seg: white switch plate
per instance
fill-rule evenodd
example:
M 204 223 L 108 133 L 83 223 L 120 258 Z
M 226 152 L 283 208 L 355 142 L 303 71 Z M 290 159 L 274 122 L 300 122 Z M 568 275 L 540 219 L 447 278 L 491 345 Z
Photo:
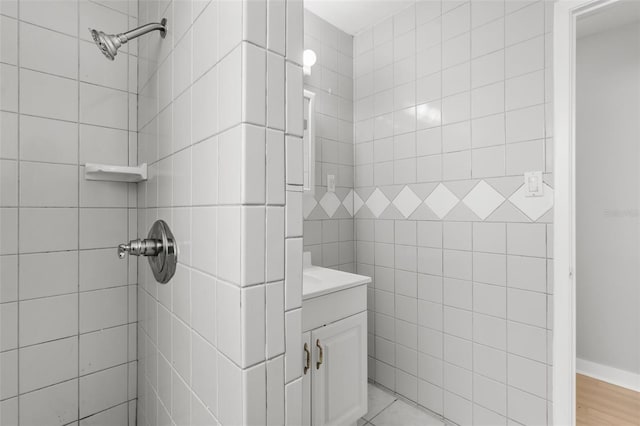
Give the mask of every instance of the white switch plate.
M 330 192 L 335 192 L 335 175 L 333 175 L 329 174 L 328 176 L 327 174 L 327 191 Z
M 530 172 L 524 172 L 524 182 L 526 194 L 524 195 L 527 197 L 542 197 L 544 194 L 544 187 L 543 180 L 542 171 L 534 171 Z

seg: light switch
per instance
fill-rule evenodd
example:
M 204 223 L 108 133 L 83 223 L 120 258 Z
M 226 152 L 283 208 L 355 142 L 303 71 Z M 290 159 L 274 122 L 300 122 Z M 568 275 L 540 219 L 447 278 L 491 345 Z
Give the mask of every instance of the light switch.
M 541 171 L 534 171 L 530 172 L 524 172 L 524 182 L 526 194 L 524 195 L 527 197 L 540 197 L 544 195 L 544 189 L 542 173 Z
M 335 175 L 333 175 L 329 174 L 331 175 L 327 175 L 327 191 L 330 192 L 335 192 Z

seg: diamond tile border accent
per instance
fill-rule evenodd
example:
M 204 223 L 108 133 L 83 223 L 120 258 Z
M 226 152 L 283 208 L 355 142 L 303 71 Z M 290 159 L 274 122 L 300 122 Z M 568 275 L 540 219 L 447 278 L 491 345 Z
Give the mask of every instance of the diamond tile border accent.
M 341 203 L 339 199 L 334 192 L 326 192 L 320 200 L 320 204 L 329 217 L 333 216 L 339 207 Z
M 447 187 L 440 183 L 423 202 L 441 219 L 445 217 L 457 204 L 459 200 Z
M 342 204 L 345 208 L 351 217 L 354 215 L 353 208 L 354 210 L 354 191 L 350 190 L 343 200 Z
M 304 193 L 303 196 L 303 219 L 307 219 L 312 212 L 314 210 L 318 203 L 312 194 Z
M 415 213 L 422 201 L 439 219 L 446 217 L 461 200 L 480 220 L 485 220 L 508 199 L 485 180 L 481 180 L 460 200 L 444 183 L 438 183 L 434 190 L 423 201 L 410 186 L 404 185 L 391 202 L 381 188 L 375 188 L 365 202 L 355 190 L 351 189 L 341 202 L 335 193 L 325 192 L 319 201 L 311 194 L 303 195 L 303 216 L 306 220 L 319 204 L 330 219 L 334 216 L 342 204 L 350 217 L 355 217 L 365 204 L 375 217 L 379 218 L 391 203 L 397 209 L 396 216 L 400 213 L 404 218 L 408 218 Z M 545 215 L 553 206 L 553 199 L 554 189 L 545 183 L 543 197 L 526 197 L 524 185 L 520 186 L 514 193 L 509 196 L 508 200 L 531 220 L 536 221 Z
M 526 192 L 525 185 L 522 185 L 516 192 L 512 194 L 508 200 L 524 213 L 533 221 L 537 220 L 541 217 L 553 207 L 554 199 L 554 190 L 545 183 L 542 197 L 526 197 Z
M 378 218 L 388 206 L 390 202 L 380 189 L 376 188 L 374 192 L 371 195 L 366 202 L 366 204 L 374 215 Z
M 353 215 L 355 216 L 359 211 L 364 204 L 364 203 L 360 196 L 354 190 L 353 199 Z
M 400 211 L 405 218 L 408 218 L 417 208 L 423 201 L 407 186 L 405 186 L 393 201 L 393 205 Z
M 480 181 L 463 199 L 463 203 L 473 211 L 480 219 L 484 220 L 504 202 L 505 198 L 491 186 L 484 181 Z

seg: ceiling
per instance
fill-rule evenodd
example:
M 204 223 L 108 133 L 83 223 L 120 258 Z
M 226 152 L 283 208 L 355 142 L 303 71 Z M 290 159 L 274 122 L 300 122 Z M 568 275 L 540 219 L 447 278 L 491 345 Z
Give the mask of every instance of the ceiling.
M 414 0 L 304 0 L 304 4 L 305 8 L 330 23 L 349 34 L 354 35 L 369 27 L 380 22 L 404 8 L 412 4 Z
M 634 0 L 623 0 L 595 11 L 586 15 L 579 17 L 577 27 L 577 37 L 581 38 L 614 28 L 618 28 L 636 22 L 640 22 L 640 1 Z

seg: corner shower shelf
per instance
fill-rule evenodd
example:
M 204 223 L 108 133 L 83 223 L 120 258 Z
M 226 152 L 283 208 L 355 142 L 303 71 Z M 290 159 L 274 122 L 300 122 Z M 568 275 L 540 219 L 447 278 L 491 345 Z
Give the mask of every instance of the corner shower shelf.
M 147 164 L 143 163 L 142 165 L 135 167 L 108 165 L 104 164 L 86 163 L 85 168 L 85 179 L 88 180 L 107 181 L 124 182 L 131 182 L 133 183 L 147 180 Z

